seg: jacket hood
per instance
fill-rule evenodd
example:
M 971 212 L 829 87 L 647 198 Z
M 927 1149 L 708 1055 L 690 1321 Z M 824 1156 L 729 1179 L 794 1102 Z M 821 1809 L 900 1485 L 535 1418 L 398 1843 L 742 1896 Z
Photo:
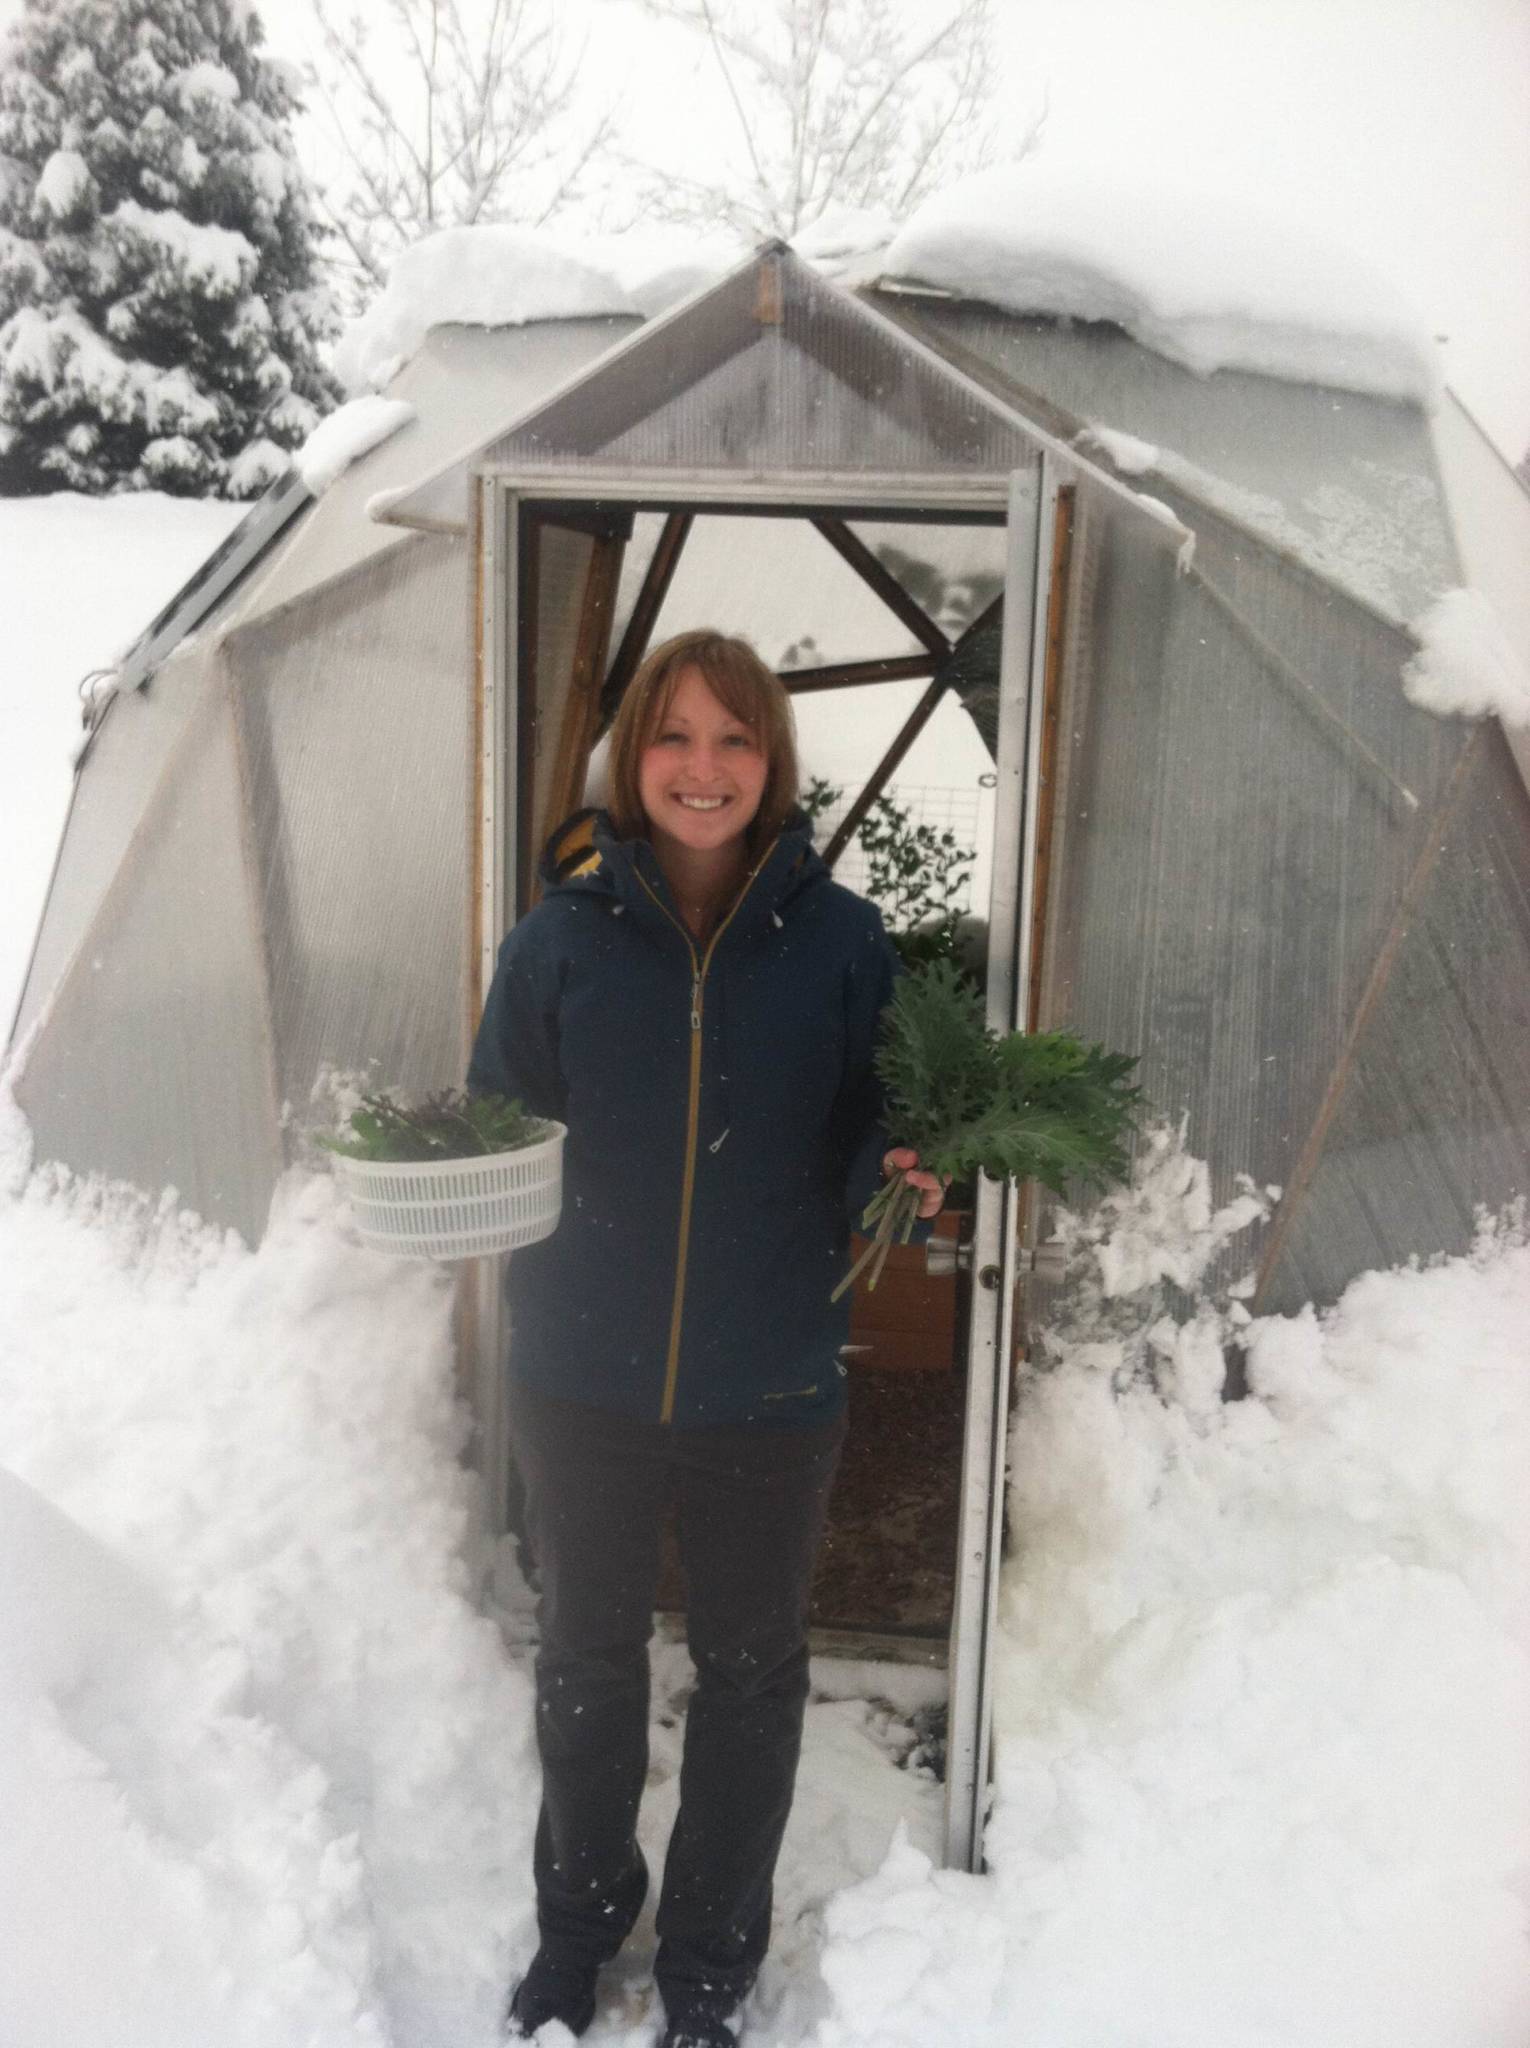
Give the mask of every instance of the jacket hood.
M 573 814 L 549 837 L 538 867 L 546 895 L 566 894 L 609 899 L 643 913 L 651 910 L 655 895 L 673 918 L 678 916 L 655 851 L 646 837 L 618 838 L 608 812 L 592 806 Z M 829 876 L 829 871 L 813 844 L 811 820 L 797 805 L 752 871 L 745 899 L 732 921 L 742 929 L 771 914 L 779 916 L 785 905 L 802 890 Z

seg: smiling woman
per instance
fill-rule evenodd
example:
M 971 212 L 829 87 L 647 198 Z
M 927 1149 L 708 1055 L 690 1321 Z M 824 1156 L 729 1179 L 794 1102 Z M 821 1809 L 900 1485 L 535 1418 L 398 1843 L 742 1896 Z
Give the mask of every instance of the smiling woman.
M 773 1871 L 792 1798 L 807 1689 L 808 1587 L 844 1434 L 846 1306 L 830 1301 L 858 1211 L 885 1173 L 917 1167 L 912 1151 L 888 1154 L 872 1048 L 898 965 L 875 908 L 831 879 L 798 804 L 791 706 L 781 683 L 743 640 L 695 630 L 657 647 L 634 676 L 612 730 L 610 812 L 582 812 L 554 832 L 543 865 L 544 895 L 505 939 L 473 1055 L 469 1081 L 569 1124 L 560 1229 L 510 1261 L 510 1415 L 541 1588 L 537 1723 L 544 1789 L 534 1859 L 541 1944 L 510 2002 L 511 2035 L 526 2038 L 554 2017 L 579 2033 L 594 2015 L 596 1977 L 637 1918 L 648 1880 L 634 1832 L 648 1757 L 648 1654 L 666 1506 L 675 1502 L 697 1688 L 687 1718 L 680 1807 L 665 1866 L 655 1972 L 668 2016 L 663 2048 L 733 2048 L 737 2014 L 769 1941 Z M 931 1215 L 942 1200 L 933 1176 L 911 1171 Z

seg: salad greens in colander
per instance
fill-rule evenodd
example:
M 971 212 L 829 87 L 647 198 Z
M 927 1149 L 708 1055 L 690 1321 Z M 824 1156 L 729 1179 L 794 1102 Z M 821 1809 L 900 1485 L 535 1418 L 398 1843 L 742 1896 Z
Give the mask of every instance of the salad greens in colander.
M 345 1157 L 374 1162 L 415 1162 L 467 1158 L 522 1149 L 550 1135 L 553 1127 L 545 1120 L 528 1115 L 520 1101 L 489 1093 L 471 1095 L 459 1090 L 442 1090 L 410 1107 L 385 1092 L 365 1095 L 350 1117 L 349 1129 L 338 1136 L 321 1136 L 315 1141 L 325 1149 Z

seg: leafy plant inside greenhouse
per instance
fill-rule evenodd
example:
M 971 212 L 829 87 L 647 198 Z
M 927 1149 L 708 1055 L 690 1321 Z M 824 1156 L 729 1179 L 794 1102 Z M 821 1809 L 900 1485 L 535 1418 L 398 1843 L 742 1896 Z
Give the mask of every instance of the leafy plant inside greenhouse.
M 915 821 L 909 807 L 884 794 L 876 799 L 855 836 L 866 862 L 865 894 L 878 906 L 892 942 L 907 966 L 959 956 L 961 923 L 976 852 L 962 843 L 952 829 Z M 802 796 L 803 806 L 815 823 L 839 802 L 844 790 L 815 777 Z

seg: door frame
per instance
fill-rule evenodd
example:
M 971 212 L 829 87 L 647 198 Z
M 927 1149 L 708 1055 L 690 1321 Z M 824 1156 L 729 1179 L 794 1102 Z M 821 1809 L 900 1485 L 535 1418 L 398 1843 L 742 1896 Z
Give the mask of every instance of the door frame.
M 520 508 L 526 501 L 597 499 L 633 510 L 674 508 L 794 516 L 831 509 L 846 517 L 980 514 L 1006 526 L 1005 618 L 1001 645 L 995 838 L 989 908 L 987 1022 L 996 1031 L 1024 1028 L 1030 976 L 1040 725 L 1057 492 L 1069 473 L 1044 450 L 1033 465 L 1007 476 L 798 475 L 769 478 L 702 471 L 626 471 L 523 465 L 481 472 L 474 479 L 472 515 L 475 598 L 475 759 L 474 932 L 470 1028 L 476 1023 L 512 909 L 508 849 L 518 796 L 510 772 L 519 755 Z M 944 1859 L 953 1868 L 980 1870 L 991 1745 L 993 1648 L 1002 1539 L 1010 1364 L 1019 1263 L 1017 1186 L 983 1180 L 977 1189 L 955 1598 L 948 1661 L 950 1689 Z M 510 1447 L 502 1368 L 505 1333 L 501 1262 L 476 1261 L 470 1303 L 479 1460 L 496 1524 L 508 1497 Z

